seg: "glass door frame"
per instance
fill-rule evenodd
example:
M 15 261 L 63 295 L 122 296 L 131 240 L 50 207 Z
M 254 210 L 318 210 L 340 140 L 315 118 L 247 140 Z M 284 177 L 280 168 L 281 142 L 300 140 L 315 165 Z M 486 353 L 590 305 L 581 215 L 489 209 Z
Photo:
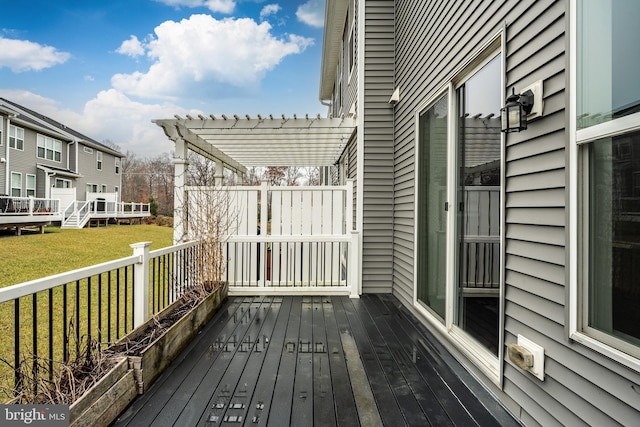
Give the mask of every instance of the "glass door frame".
M 420 131 L 419 127 L 420 117 L 443 96 L 447 95 L 449 102 L 448 106 L 447 191 L 447 199 L 449 208 L 446 213 L 447 222 L 446 253 L 446 305 L 444 322 L 430 311 L 418 298 L 417 266 L 414 262 L 414 308 L 436 329 L 449 338 L 458 349 L 473 362 L 475 366 L 497 385 L 501 387 L 502 381 L 504 350 L 504 330 L 505 262 L 504 258 L 505 250 L 505 137 L 501 132 L 500 213 L 500 248 L 499 275 L 500 285 L 499 300 L 498 357 L 479 343 L 461 328 L 456 325 L 457 284 L 458 278 L 458 234 L 460 227 L 460 216 L 457 207 L 459 202 L 458 187 L 458 108 L 456 91 L 481 68 L 497 56 L 501 54 L 501 100 L 505 100 L 505 56 L 506 48 L 502 29 L 453 75 L 457 76 L 445 84 L 415 110 L 415 143 L 417 160 L 420 141 Z M 418 186 L 416 177 L 415 198 L 415 230 L 419 228 L 418 205 L 421 190 Z M 414 254 L 418 254 L 417 234 Z M 416 169 L 422 166 L 416 162 Z

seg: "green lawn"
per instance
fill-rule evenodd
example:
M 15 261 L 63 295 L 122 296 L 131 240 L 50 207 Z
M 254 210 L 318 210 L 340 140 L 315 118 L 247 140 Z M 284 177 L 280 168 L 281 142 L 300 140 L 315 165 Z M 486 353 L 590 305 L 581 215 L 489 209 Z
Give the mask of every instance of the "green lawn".
M 109 225 L 108 227 L 86 228 L 78 230 L 66 229 L 62 230 L 58 227 L 47 227 L 44 234 L 26 234 L 22 236 L 9 236 L 0 238 L 0 251 L 4 254 L 0 279 L 0 287 L 4 287 L 120 258 L 133 254 L 130 244 L 147 241 L 152 242 L 151 249 L 158 249 L 172 245 L 172 228 L 152 225 Z
M 0 237 L 0 249 L 5 254 L 0 277 L 0 288 L 128 256 L 134 253 L 129 244 L 147 241 L 152 242 L 151 250 L 172 245 L 172 228 L 152 225 L 112 225 L 100 228 L 87 228 L 79 230 L 62 230 L 58 227 L 47 227 L 45 234 L 29 234 L 21 236 Z M 54 360 L 61 360 L 63 331 L 62 312 L 66 310 L 69 323 L 80 324 L 79 332 L 82 336 L 90 332 L 94 334 L 99 321 L 103 322 L 101 329 L 104 335 L 100 341 L 107 341 L 107 334 L 113 332 L 112 340 L 126 333 L 124 322 L 117 323 L 129 309 L 124 306 L 131 304 L 132 290 L 123 295 L 126 284 L 121 270 L 112 276 L 105 274 L 93 277 L 91 287 L 86 278 L 68 287 L 68 300 L 64 305 L 62 289 L 57 287 L 48 299 L 46 292 L 40 292 L 37 301 L 37 315 L 33 310 L 34 301 L 30 296 L 20 299 L 20 352 L 27 355 L 33 350 L 33 318 L 37 317 L 38 348 L 44 357 L 48 356 L 49 336 L 53 340 Z M 15 306 L 12 301 L 0 305 L 0 359 L 13 364 Z M 4 387 L 11 389 L 13 382 L 13 371 L 4 363 L 0 363 L 0 401 L 5 401 L 13 395 Z M 110 297 L 112 306 L 99 312 L 94 308 L 89 312 L 89 292 L 93 308 L 100 295 L 104 304 Z M 49 321 L 50 304 L 54 319 L 51 334 L 48 329 Z M 80 319 L 74 319 L 76 303 L 80 306 Z M 92 331 L 88 330 L 87 319 L 92 321 Z M 122 278 L 122 285 L 117 285 L 116 276 Z M 116 298 L 122 302 L 114 308 Z

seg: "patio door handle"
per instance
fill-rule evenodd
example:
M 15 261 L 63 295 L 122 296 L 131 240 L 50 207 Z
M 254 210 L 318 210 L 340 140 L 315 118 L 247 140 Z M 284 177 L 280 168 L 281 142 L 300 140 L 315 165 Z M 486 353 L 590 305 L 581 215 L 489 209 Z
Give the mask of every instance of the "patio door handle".
M 450 203 L 446 202 L 444 204 L 444 210 L 447 211 L 449 210 L 449 204 Z

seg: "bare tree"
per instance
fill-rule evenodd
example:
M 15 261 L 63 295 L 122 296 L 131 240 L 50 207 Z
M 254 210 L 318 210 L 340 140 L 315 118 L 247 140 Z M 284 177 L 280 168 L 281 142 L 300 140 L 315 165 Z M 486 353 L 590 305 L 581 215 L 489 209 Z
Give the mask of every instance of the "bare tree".
M 263 174 L 263 178 L 267 180 L 270 185 L 274 186 L 281 185 L 285 182 L 286 176 L 287 167 L 280 167 L 275 166 L 271 167 L 267 167 Z

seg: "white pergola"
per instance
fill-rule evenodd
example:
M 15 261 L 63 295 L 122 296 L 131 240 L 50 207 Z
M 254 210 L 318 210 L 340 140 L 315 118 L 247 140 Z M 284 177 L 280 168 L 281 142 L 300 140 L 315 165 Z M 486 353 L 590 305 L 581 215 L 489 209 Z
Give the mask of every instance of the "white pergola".
M 154 122 L 163 129 L 168 138 L 177 143 L 180 139 L 184 140 L 188 149 L 216 161 L 223 163 L 225 167 L 241 173 L 245 172 L 247 167 L 288 166 L 333 166 L 339 159 L 351 137 L 356 126 L 356 119 L 352 117 L 328 118 L 306 116 L 302 117 L 269 116 L 245 117 L 223 115 L 219 117 L 212 115 L 208 117 L 201 116 L 169 119 L 155 120 Z
M 183 205 L 188 151 L 190 150 L 216 162 L 216 181 L 221 180 L 223 167 L 244 175 L 249 167 L 290 166 L 306 167 L 311 166 L 331 166 L 337 163 L 356 129 L 356 117 L 323 118 L 319 116 L 289 117 L 281 116 L 251 117 L 247 115 L 243 117 L 222 115 L 218 117 L 211 115 L 207 117 L 200 115 L 196 118 L 188 115 L 184 118 L 176 116 L 172 119 L 161 119 L 152 121 L 163 129 L 168 138 L 175 142 L 175 173 L 174 218 L 175 224 L 184 223 L 185 210 Z M 180 241 L 185 232 L 177 224 L 174 228 L 174 241 Z

